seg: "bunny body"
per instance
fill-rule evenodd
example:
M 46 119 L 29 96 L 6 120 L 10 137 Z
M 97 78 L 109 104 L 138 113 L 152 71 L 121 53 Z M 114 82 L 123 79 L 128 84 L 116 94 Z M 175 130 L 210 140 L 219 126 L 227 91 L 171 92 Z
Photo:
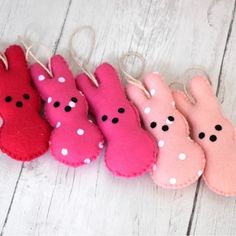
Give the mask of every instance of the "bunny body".
M 153 181 L 158 185 L 165 188 L 174 189 L 182 188 L 195 182 L 203 172 L 205 161 L 204 154 L 200 146 L 189 137 L 189 129 L 188 124 L 184 117 L 175 107 L 174 100 L 170 89 L 159 74 L 155 73 L 150 73 L 145 76 L 144 81 L 145 84 L 148 89 L 151 96 L 150 98 L 145 97 L 144 93 L 140 89 L 134 85 L 129 84 L 127 87 L 127 92 L 129 97 L 136 105 L 138 107 L 145 126 L 153 135 L 156 139 L 159 146 L 159 157 L 155 167 L 152 172 Z
M 13 45 L 7 48 L 5 53 L 8 63 L 8 69 L 6 69 L 1 60 L 0 63 L 0 113 L 3 119 L 3 124 L 0 130 L 0 147 L 2 151 L 6 153 L 14 159 L 24 161 L 29 161 L 41 155 L 48 150 L 48 143 L 50 135 L 50 127 L 46 121 L 40 116 L 40 98 L 31 85 L 30 78 L 24 53 L 21 47 L 17 45 Z
M 193 139 L 197 141 L 204 149 L 206 156 L 206 167 L 203 176 L 206 183 L 210 189 L 219 194 L 227 196 L 236 196 L 236 149 L 235 130 L 231 122 L 224 117 L 220 109 L 220 106 L 207 78 L 200 76 L 196 76 L 190 82 L 190 89 L 196 103 L 192 103 L 183 92 L 177 91 L 173 92 L 177 107 L 182 111 L 190 123 L 192 130 Z
M 68 165 L 75 166 L 79 166 L 85 164 L 87 164 L 96 159 L 100 152 L 100 150 L 103 146 L 103 138 L 97 126 L 88 120 L 88 109 L 87 102 L 83 94 L 76 89 L 76 85 L 71 72 L 66 62 L 62 56 L 58 55 L 52 57 L 51 62 L 53 73 L 53 79 L 48 75 L 39 64 L 32 65 L 31 72 L 34 82 L 44 100 L 46 101 L 45 106 L 45 113 L 50 123 L 54 128 L 51 138 L 51 143 L 50 147 L 53 155 L 56 159 Z
M 92 110 L 96 117 L 99 126 L 104 134 L 107 141 L 107 146 L 105 158 L 106 164 L 107 166 L 114 174 L 122 176 L 129 177 L 140 175 L 150 170 L 156 160 L 158 149 L 152 136 L 151 136 L 144 130 L 141 127 L 138 113 L 136 109 L 127 99 L 118 76 L 114 68 L 109 63 L 104 63 L 97 68 L 95 72 L 95 76 L 100 86 L 97 88 L 93 85 L 89 78 L 84 74 L 79 75 L 77 79 L 77 85 L 85 94 L 91 106 Z

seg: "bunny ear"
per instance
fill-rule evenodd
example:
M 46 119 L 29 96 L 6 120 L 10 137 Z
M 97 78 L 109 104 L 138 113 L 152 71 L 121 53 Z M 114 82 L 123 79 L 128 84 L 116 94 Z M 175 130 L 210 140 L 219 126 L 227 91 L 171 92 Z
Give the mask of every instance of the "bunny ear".
M 30 67 L 31 76 L 37 89 L 38 89 L 43 99 L 46 100 L 50 93 L 50 85 L 51 79 L 48 73 L 44 70 L 40 64 L 36 63 Z
M 73 81 L 73 76 L 71 71 L 65 59 L 60 55 L 56 55 L 51 58 L 51 67 L 53 75 L 53 77 L 62 77 L 66 79 L 67 80 Z
M 28 69 L 26 60 L 24 51 L 23 50 L 20 46 L 16 45 L 13 45 L 8 48 L 7 48 L 5 53 L 8 63 L 9 70 L 13 70 L 22 75 L 23 75 L 23 77 L 28 79 L 29 81 Z
M 184 93 L 185 92 L 179 91 L 173 91 L 172 94 L 174 98 L 174 100 L 176 104 L 177 109 L 186 116 L 188 116 L 189 113 L 191 113 L 191 111 L 194 105 L 190 102 L 188 98 Z
M 168 85 L 166 83 L 161 75 L 156 72 L 152 72 L 145 75 L 144 80 L 146 87 L 149 91 L 150 95 L 157 98 L 163 102 L 171 105 L 171 103 L 173 100 L 172 94 L 170 89 Z
M 146 96 L 142 90 L 136 86 L 130 83 L 128 83 L 126 87 L 126 91 L 128 96 L 130 100 L 134 102 L 134 103 L 137 107 L 141 108 L 147 103 L 147 99 Z
M 196 76 L 192 78 L 190 82 L 190 90 L 192 95 L 198 104 L 199 103 L 203 104 L 207 104 L 211 103 L 212 105 L 217 104 L 218 104 L 218 102 L 214 92 L 207 78 L 203 76 Z
M 103 87 L 107 87 L 111 88 L 112 87 L 116 84 L 120 84 L 121 83 L 117 72 L 112 65 L 111 65 L 107 63 L 103 63 L 98 67 L 97 68 L 94 74 L 99 84 L 99 86 Z
M 82 73 L 83 74 L 78 75 L 76 79 L 76 84 L 78 89 L 83 92 L 88 99 L 92 97 L 94 97 L 94 96 L 97 91 L 97 89 L 91 80 L 86 74 Z

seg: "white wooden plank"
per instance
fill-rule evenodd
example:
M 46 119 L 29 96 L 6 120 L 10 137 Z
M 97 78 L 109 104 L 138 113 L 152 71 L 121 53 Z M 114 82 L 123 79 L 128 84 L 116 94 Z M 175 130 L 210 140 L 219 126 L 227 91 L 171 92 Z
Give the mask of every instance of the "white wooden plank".
M 55 1 L 20 1 L 14 0 L 10 1 L 0 0 L 0 38 L 1 36 L 0 50 L 2 51 L 11 43 L 19 42 L 17 40 L 18 35 L 24 36 L 23 35 L 27 26 L 31 24 L 37 27 L 41 27 L 45 30 L 48 26 L 53 31 L 47 42 L 53 44 L 61 29 L 63 22 L 63 18 L 66 13 L 66 8 L 69 2 L 70 1 L 64 0 L 59 3 Z M 7 216 L 11 208 L 11 203 L 14 197 L 14 194 L 17 189 L 16 185 L 19 180 L 21 172 L 22 163 L 12 160 L 1 152 L 0 157 L 0 234 L 3 227 L 7 220 Z M 49 36 L 38 33 L 38 38 L 44 40 L 44 38 Z
M 193 223 L 191 233 L 193 234 L 200 235 L 204 234 L 211 235 L 235 235 L 236 231 L 236 201 L 235 197 L 226 198 L 217 195 L 213 193 L 208 189 L 206 185 L 202 185 L 199 193 L 199 197 L 195 209 L 196 213 L 193 219 Z M 222 107 L 224 114 L 232 120 L 236 125 L 236 111 L 235 107 L 236 101 L 236 93 L 235 95 L 236 87 L 236 69 L 235 65 L 236 57 L 236 26 L 235 11 L 232 20 L 232 27 L 229 32 L 228 38 L 229 38 L 226 48 L 225 56 L 222 62 L 222 71 L 221 71 L 219 92 L 218 96 L 220 101 L 222 102 Z M 225 157 L 225 161 L 227 161 L 227 157 Z
M 113 177 L 105 168 L 102 158 L 95 163 L 75 170 L 61 165 L 48 156 L 25 165 L 22 173 L 4 232 L 7 235 L 20 235 L 30 234 L 49 235 L 127 235 L 182 234 L 186 233 L 194 199 L 196 184 L 181 191 L 167 191 L 154 186 L 148 176 L 130 180 Z M 90 24 L 96 29 L 98 43 L 92 59 L 92 65 L 96 65 L 105 59 L 117 65 L 117 56 L 130 49 L 137 50 L 147 57 L 147 70 L 158 70 L 168 77 L 168 80 L 173 80 L 187 68 L 195 64 L 205 65 L 212 75 L 217 78 L 231 17 L 231 11 L 233 7 L 233 0 L 225 2 L 222 7 L 222 2 L 202 1 L 143 1 L 81 0 L 72 2 L 59 47 L 59 51 L 65 51 L 68 45 L 68 37 L 77 25 Z M 205 221 L 211 221 L 207 217 Z M 213 81 L 215 86 L 217 81 Z

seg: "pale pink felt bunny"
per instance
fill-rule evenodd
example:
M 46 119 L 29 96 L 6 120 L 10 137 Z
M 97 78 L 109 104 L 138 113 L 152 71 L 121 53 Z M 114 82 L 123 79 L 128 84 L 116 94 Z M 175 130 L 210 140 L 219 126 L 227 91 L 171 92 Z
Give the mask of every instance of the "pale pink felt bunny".
M 145 76 L 144 81 L 145 86 L 149 91 L 151 96 L 149 99 L 140 88 L 132 84 L 127 84 L 127 92 L 129 97 L 136 105 L 138 107 L 146 129 L 150 131 L 157 140 L 157 144 L 159 147 L 159 156 L 155 167 L 152 172 L 153 181 L 158 185 L 165 188 L 176 189 L 185 187 L 196 181 L 203 172 L 205 161 L 204 154 L 200 146 L 189 137 L 189 127 L 183 115 L 176 109 L 173 97 L 170 89 L 158 73 L 154 72 L 155 73 L 149 73 Z
M 211 190 L 219 194 L 226 196 L 236 196 L 236 149 L 235 130 L 231 122 L 224 117 L 221 111 L 220 106 L 208 80 L 202 76 L 196 76 L 190 80 L 190 90 L 195 102 L 191 102 L 183 92 L 179 91 L 173 92 L 177 108 L 185 115 L 191 126 L 193 139 L 197 141 L 204 149 L 206 156 L 206 166 L 203 176 L 206 183 Z
M 35 84 L 41 96 L 45 102 L 45 114 L 50 123 L 54 128 L 51 137 L 51 144 L 50 146 L 52 154 L 56 159 L 70 166 L 78 166 L 83 164 L 87 164 L 94 160 L 98 156 L 103 145 L 103 137 L 97 126 L 88 120 L 88 107 L 85 96 L 76 87 L 75 81 L 71 72 L 66 62 L 62 56 L 56 55 L 51 58 L 51 66 L 53 77 L 50 77 L 48 73 L 37 63 L 31 66 L 31 74 Z

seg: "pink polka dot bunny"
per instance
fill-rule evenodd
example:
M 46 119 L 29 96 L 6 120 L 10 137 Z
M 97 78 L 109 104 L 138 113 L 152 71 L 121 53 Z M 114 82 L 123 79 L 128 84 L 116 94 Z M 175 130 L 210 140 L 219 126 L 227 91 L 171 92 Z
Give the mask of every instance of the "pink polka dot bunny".
M 185 115 L 191 126 L 193 138 L 202 146 L 205 152 L 207 162 L 203 177 L 206 183 L 211 190 L 219 194 L 226 196 L 236 196 L 236 142 L 235 129 L 229 120 L 224 117 L 221 111 L 220 106 L 208 80 L 203 76 L 194 76 L 190 82 L 190 90 L 195 102 L 191 102 L 183 92 L 179 91 L 173 92 L 177 107 Z
M 144 79 L 144 83 L 150 94 L 150 98 L 148 98 L 140 88 L 132 84 L 127 84 L 127 92 L 129 97 L 138 107 L 145 126 L 153 135 L 156 139 L 159 147 L 159 156 L 151 174 L 154 182 L 161 187 L 171 189 L 177 189 L 185 187 L 196 181 L 203 172 L 205 161 L 204 154 L 200 146 L 189 137 L 189 127 L 184 117 L 175 107 L 175 103 L 170 89 L 159 74 L 154 72 L 146 75 Z
M 99 87 L 95 86 L 88 77 L 84 74 L 79 75 L 76 81 L 78 86 L 85 94 L 100 127 L 106 139 L 107 143 L 105 158 L 106 165 L 114 174 L 125 177 L 132 177 L 140 175 L 150 170 L 155 162 L 158 153 L 158 149 L 152 136 L 141 127 L 139 116 L 135 107 L 127 98 L 117 73 L 111 65 L 107 63 L 104 63 L 96 69 L 95 74 Z
M 88 120 L 88 107 L 86 99 L 82 93 L 76 89 L 75 81 L 71 72 L 66 62 L 62 56 L 56 55 L 51 58 L 51 66 L 53 77 L 50 77 L 48 73 L 37 63 L 33 64 L 31 67 L 31 73 L 34 83 L 39 91 L 41 96 L 45 102 L 45 114 L 50 123 L 54 128 L 51 137 L 50 144 L 51 142 L 50 148 L 53 156 L 61 162 L 74 167 L 89 163 L 94 160 L 95 160 L 103 146 L 103 138 L 98 128 L 92 122 Z

